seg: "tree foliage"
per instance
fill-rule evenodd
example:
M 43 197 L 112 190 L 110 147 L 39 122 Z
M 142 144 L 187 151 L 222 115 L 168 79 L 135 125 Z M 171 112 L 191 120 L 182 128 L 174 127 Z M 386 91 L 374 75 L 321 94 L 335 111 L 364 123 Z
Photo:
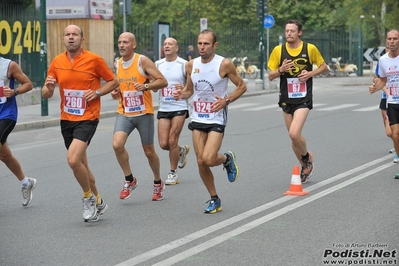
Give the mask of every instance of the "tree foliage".
M 268 11 L 275 19 L 275 24 L 269 31 L 275 43 L 279 34 L 284 36 L 284 27 L 286 19 L 297 19 L 302 22 L 305 35 L 310 31 L 324 32 L 343 31 L 355 38 L 361 27 L 365 46 L 373 47 L 384 45 L 387 30 L 398 27 L 399 23 L 399 17 L 395 11 L 399 9 L 399 1 L 395 0 L 308 0 L 304 1 L 298 0 L 264 0 L 268 6 Z M 127 24 L 136 26 L 143 25 L 151 25 L 155 21 L 169 22 L 170 24 L 179 26 L 180 38 L 192 40 L 191 37 L 195 38 L 200 30 L 200 18 L 207 18 L 208 27 L 224 34 L 223 38 L 228 34 L 234 37 L 235 27 L 256 30 L 263 26 L 258 17 L 257 12 L 258 0 L 204 0 L 200 1 L 190 0 L 133 0 L 132 7 L 132 15 L 127 17 Z M 116 11 L 115 27 L 121 29 L 122 17 Z M 237 43 L 235 47 L 227 48 L 233 50 L 241 49 Z M 119 1 L 115 1 L 115 6 L 119 7 Z

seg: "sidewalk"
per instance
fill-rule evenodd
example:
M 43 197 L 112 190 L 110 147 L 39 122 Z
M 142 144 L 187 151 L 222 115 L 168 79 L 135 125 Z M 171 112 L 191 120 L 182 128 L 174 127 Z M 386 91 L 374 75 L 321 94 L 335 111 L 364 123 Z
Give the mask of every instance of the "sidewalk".
M 42 116 L 42 103 L 30 105 L 19 106 L 19 114 L 17 123 L 13 131 L 15 132 L 19 131 L 44 128 L 55 126 L 59 126 L 60 110 L 60 100 L 57 88 L 53 97 L 47 100 L 48 112 L 48 116 Z M 326 86 L 367 86 L 371 82 L 371 78 L 367 76 L 361 77 L 343 77 L 321 78 L 314 78 L 314 88 Z M 273 88 L 269 89 L 269 82 L 266 77 L 265 82 L 266 89 L 262 89 L 262 80 L 258 79 L 257 80 L 249 79 L 247 80 L 247 92 L 241 97 L 247 97 L 271 93 L 277 93 L 278 91 L 276 85 L 278 81 L 272 83 Z M 112 99 L 110 95 L 106 95 L 101 98 L 102 109 L 101 107 L 101 119 L 116 116 L 116 113 L 118 101 Z M 154 109 L 157 110 L 158 106 L 158 93 L 152 93 L 153 97 Z M 235 88 L 234 84 L 229 83 L 228 89 L 228 93 L 231 93 Z M 276 97 L 276 103 L 277 101 L 277 96 Z

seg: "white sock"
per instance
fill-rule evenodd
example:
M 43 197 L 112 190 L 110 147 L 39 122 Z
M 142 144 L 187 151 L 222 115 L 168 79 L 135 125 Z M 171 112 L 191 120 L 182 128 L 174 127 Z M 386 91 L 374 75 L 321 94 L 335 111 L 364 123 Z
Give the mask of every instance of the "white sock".
M 29 185 L 29 181 L 27 177 L 25 176 L 23 180 L 21 180 L 21 187 L 27 187 L 25 186 Z

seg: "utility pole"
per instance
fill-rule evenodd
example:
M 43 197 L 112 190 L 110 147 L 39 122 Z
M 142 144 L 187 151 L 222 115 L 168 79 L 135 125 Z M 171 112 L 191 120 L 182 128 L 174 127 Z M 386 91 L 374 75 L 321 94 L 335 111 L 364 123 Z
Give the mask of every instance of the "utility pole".
M 41 17 L 40 26 L 41 30 L 40 41 L 40 69 L 41 77 L 40 82 L 41 86 L 44 85 L 46 79 L 47 73 L 47 53 L 46 32 L 46 0 L 40 0 L 40 11 Z M 48 100 L 44 98 L 41 95 L 41 116 L 48 116 Z
M 123 15 L 123 32 L 125 32 L 127 31 L 126 22 L 126 14 L 132 14 L 132 0 L 119 0 L 119 14 Z
M 264 77 L 264 21 L 264 0 L 258 0 L 258 6 L 257 6 L 259 22 L 259 52 L 260 70 L 260 76 L 263 81 Z
M 268 9 L 267 4 L 267 0 L 258 0 L 257 13 L 259 20 L 259 52 L 260 70 L 260 74 L 262 81 L 263 79 L 263 84 L 262 88 L 264 89 L 265 88 L 264 75 L 265 64 L 264 59 L 265 55 L 264 54 L 264 20 L 265 16 L 267 16 Z

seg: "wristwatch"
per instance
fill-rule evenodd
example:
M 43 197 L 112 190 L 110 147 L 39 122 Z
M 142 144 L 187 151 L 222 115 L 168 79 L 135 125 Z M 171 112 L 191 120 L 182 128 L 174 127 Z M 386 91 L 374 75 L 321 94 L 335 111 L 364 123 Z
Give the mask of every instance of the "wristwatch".
M 144 85 L 146 92 L 149 88 L 149 84 L 147 83 L 145 84 Z
M 102 96 L 101 95 L 101 94 L 100 90 L 96 90 L 95 92 L 98 97 Z
M 231 100 L 227 98 L 226 99 L 226 106 L 230 104 L 231 102 Z
M 14 91 L 14 96 L 17 96 L 19 93 L 18 89 L 16 88 Z

